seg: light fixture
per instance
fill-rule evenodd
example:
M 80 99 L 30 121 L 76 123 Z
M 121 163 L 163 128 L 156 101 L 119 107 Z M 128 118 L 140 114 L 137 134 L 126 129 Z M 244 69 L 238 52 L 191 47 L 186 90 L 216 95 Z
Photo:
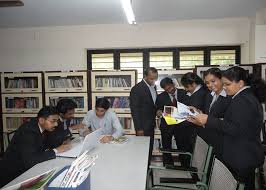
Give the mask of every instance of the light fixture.
M 134 13 L 132 8 L 132 4 L 131 0 L 121 0 L 122 6 L 126 15 L 127 19 L 129 24 L 136 24 Z

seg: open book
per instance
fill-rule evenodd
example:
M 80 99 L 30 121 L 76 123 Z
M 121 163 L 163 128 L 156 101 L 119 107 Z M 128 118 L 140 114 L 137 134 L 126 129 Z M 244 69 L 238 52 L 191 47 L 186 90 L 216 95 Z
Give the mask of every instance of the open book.
M 164 110 L 163 115 L 166 122 L 169 125 L 177 124 L 183 122 L 189 116 L 194 116 L 198 114 L 199 113 L 195 111 L 190 109 L 188 106 L 179 102 L 177 102 L 177 107 L 171 106 L 164 106 Z

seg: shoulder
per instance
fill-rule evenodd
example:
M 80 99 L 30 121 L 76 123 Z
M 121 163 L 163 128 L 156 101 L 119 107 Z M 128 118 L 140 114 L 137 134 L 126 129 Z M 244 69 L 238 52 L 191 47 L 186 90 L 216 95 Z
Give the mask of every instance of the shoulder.
M 133 87 L 132 87 L 131 91 L 135 91 L 143 88 L 144 84 L 145 84 L 143 80 L 138 83 Z
M 181 96 L 182 94 L 183 96 L 186 95 L 187 92 L 183 89 L 177 89 L 177 94 Z
M 165 91 L 164 91 L 158 95 L 158 98 L 162 98 L 163 97 L 168 96 L 168 93 Z
M 89 118 L 93 116 L 95 113 L 95 111 L 94 110 L 90 110 L 86 113 L 85 117 Z
M 116 113 L 110 110 L 107 110 L 105 114 L 106 114 L 107 117 L 116 118 L 117 117 Z

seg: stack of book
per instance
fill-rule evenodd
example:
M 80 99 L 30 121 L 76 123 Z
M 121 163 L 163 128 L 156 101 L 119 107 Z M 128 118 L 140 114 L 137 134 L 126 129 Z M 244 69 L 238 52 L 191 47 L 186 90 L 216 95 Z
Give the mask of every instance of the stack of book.
M 21 98 L 19 97 L 15 97 L 13 98 L 6 98 L 6 108 L 26 108 L 28 109 L 33 108 L 37 108 L 38 106 L 38 99 L 34 97 L 25 97 Z
M 8 88 L 37 88 L 38 86 L 38 82 L 36 78 L 27 78 L 23 79 L 22 78 L 18 79 L 10 79 L 6 80 L 6 84 L 5 87 Z
M 50 88 L 79 88 L 83 87 L 83 78 L 81 77 L 68 77 L 66 78 L 50 78 L 48 79 L 49 87 Z
M 130 82 L 125 79 L 126 78 L 116 77 L 109 77 L 107 78 L 103 77 L 99 77 L 97 78 L 96 79 L 96 87 L 130 87 Z
M 109 101 L 111 105 L 111 108 L 129 108 L 129 97 L 106 97 Z
M 32 118 L 24 117 L 13 117 L 11 118 L 7 118 L 7 129 L 12 129 L 20 127 L 20 126 L 30 120 Z

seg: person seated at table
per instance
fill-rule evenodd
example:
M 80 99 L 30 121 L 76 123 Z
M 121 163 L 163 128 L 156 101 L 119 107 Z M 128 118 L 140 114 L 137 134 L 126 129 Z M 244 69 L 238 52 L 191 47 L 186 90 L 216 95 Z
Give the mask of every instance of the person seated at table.
M 64 99 L 60 99 L 58 102 L 56 107 L 59 113 L 59 117 L 58 126 L 57 126 L 54 131 L 48 132 L 47 139 L 47 143 L 48 143 L 50 147 L 56 147 L 58 146 L 72 137 L 71 129 L 78 129 L 83 127 L 84 126 L 80 124 L 76 125 L 73 125 L 73 121 L 75 112 L 75 107 L 76 109 L 77 105 L 72 99 L 66 98 Z
M 53 131 L 56 127 L 58 122 L 59 116 L 58 112 L 56 108 L 51 106 L 46 106 L 39 111 L 37 117 L 22 125 L 18 129 L 15 133 L 0 163 L 0 188 L 6 184 L 32 167 L 36 164 L 52 159 L 56 158 L 56 153 L 60 153 L 70 149 L 70 144 L 63 144 L 54 149 L 50 149 L 47 145 L 46 140 L 46 131 Z
M 95 110 L 90 110 L 85 116 L 82 122 L 82 123 L 85 127 L 84 135 L 85 134 L 87 134 L 100 128 L 102 128 L 105 136 L 100 139 L 101 143 L 108 143 L 113 140 L 123 135 L 123 129 L 119 120 L 117 116 L 114 112 L 109 110 L 110 104 L 110 102 L 105 98 L 100 98 L 96 100 L 96 103 Z

